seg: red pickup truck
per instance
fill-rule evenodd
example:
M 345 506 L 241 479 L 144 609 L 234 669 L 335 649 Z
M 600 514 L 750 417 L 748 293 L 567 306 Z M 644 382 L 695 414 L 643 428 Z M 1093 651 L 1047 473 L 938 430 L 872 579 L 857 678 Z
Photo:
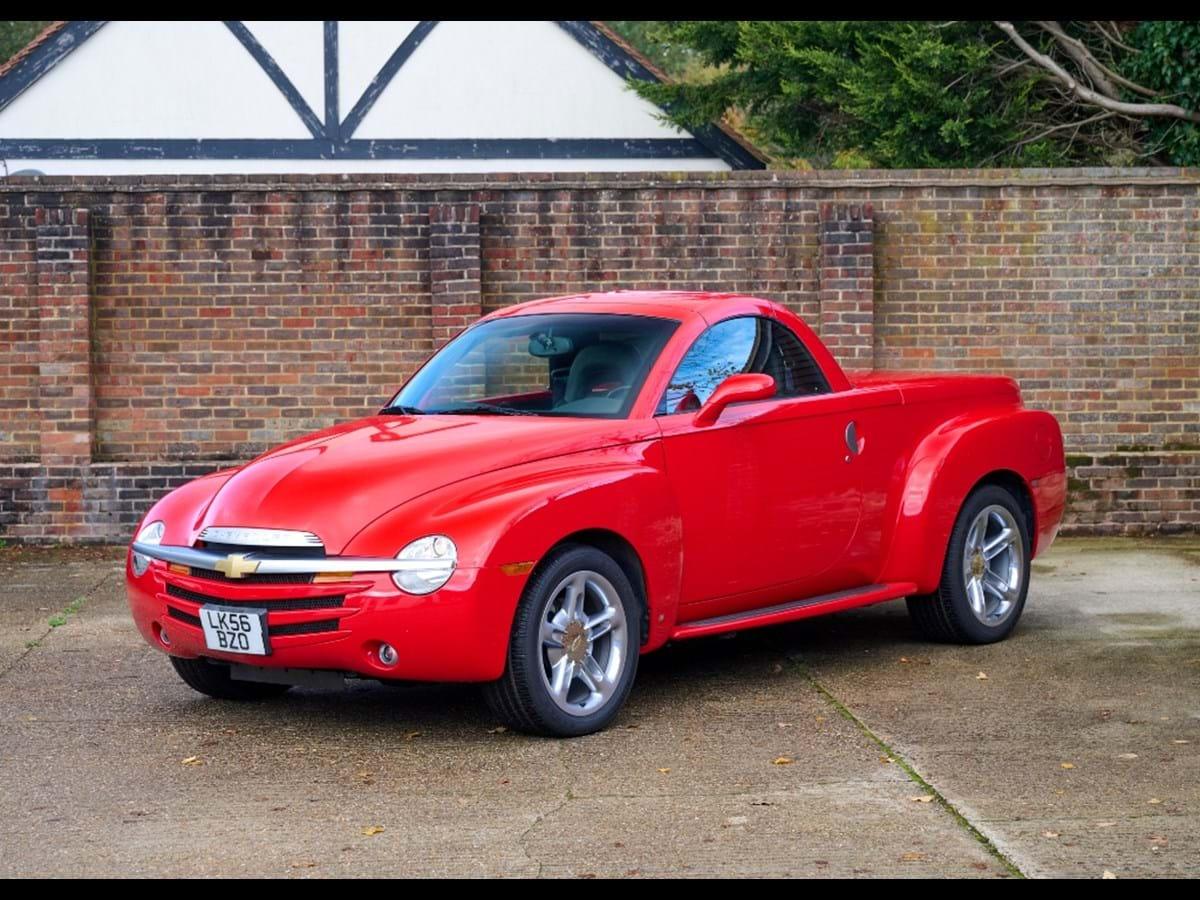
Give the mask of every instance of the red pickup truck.
M 296 683 L 339 683 L 345 678 L 483 682 L 494 710 L 516 728 L 563 736 L 593 732 L 612 721 L 631 689 L 640 655 L 674 641 L 758 627 L 905 597 L 917 631 L 930 639 L 979 644 L 1003 639 L 1015 628 L 1027 597 L 1031 559 L 1052 543 L 1063 513 L 1066 483 L 1061 431 L 1053 415 L 1023 407 L 1017 386 L 1009 377 L 896 373 L 846 374 L 803 321 L 778 304 L 746 296 L 683 292 L 614 292 L 538 300 L 499 310 L 474 323 L 430 358 L 379 413 L 291 441 L 240 467 L 211 474 L 172 491 L 146 513 L 127 556 L 128 597 L 144 639 L 165 652 L 188 685 L 217 698 L 254 699 L 279 693 Z

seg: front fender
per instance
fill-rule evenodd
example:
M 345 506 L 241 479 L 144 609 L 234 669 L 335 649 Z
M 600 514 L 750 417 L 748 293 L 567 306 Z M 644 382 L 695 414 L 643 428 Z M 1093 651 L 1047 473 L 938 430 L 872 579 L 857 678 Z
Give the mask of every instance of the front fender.
M 157 501 L 145 514 L 132 534 L 137 534 L 145 524 L 158 520 L 164 521 L 165 529 L 162 543 L 190 547 L 204 515 L 217 492 L 236 471 L 236 467 L 212 472 L 188 482 L 174 489 Z
M 920 594 L 934 591 L 939 583 L 951 531 L 961 506 L 974 487 L 987 476 L 1000 472 L 1011 473 L 1022 481 L 1033 505 L 1034 519 L 1031 523 L 1032 553 L 1040 552 L 1039 536 L 1046 534 L 1045 518 L 1062 510 L 1045 508 L 1052 502 L 1044 491 L 1034 490 L 1033 485 L 1065 470 L 1061 434 L 1057 421 L 1047 412 L 1007 406 L 972 412 L 952 419 L 930 433 L 916 447 L 905 478 L 897 509 L 888 556 L 879 582 L 916 582 Z
M 344 551 L 347 555 L 392 556 L 413 539 L 436 532 L 450 536 L 459 548 L 459 568 L 498 570 L 513 565 L 515 573 L 490 582 L 500 586 L 498 595 L 488 599 L 495 604 L 495 626 L 502 627 L 504 644 L 530 569 L 516 564 L 540 562 L 557 543 L 576 532 L 597 530 L 614 533 L 633 547 L 642 565 L 650 608 L 650 629 L 646 650 L 666 642 L 678 604 L 681 564 L 681 527 L 678 511 L 666 481 L 661 443 L 650 440 L 543 460 L 477 476 L 428 493 L 403 504 L 373 522 L 351 540 Z

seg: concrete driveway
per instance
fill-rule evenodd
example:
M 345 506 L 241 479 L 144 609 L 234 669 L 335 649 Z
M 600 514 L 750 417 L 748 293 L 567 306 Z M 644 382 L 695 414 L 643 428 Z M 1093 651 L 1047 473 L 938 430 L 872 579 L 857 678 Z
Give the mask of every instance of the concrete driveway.
M 340 694 L 298 690 L 275 702 L 243 706 L 202 699 L 177 680 L 163 656 L 142 643 L 125 611 L 119 549 L 0 550 L 0 875 L 525 875 L 1078 876 L 1200 876 L 1200 540 L 1061 541 L 1038 563 L 1025 617 L 1012 640 L 985 648 L 948 647 L 914 642 L 901 603 L 736 636 L 681 644 L 646 658 L 628 708 L 611 731 L 572 741 L 534 739 L 499 729 L 474 689 L 461 686 L 391 688 L 364 682 Z

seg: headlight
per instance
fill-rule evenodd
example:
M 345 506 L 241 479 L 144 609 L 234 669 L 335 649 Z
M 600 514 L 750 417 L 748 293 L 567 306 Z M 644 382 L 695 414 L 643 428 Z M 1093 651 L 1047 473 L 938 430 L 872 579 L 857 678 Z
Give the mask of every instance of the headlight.
M 156 521 L 141 529 L 136 537 L 135 542 L 153 545 L 160 544 L 165 531 L 165 524 L 161 521 Z M 135 552 L 133 555 L 132 566 L 135 575 L 139 577 L 145 574 L 151 562 L 151 558 Z
M 457 562 L 457 548 L 451 539 L 442 535 L 430 535 L 414 541 L 401 550 L 396 559 L 412 564 L 403 570 L 394 572 L 392 577 L 396 586 L 407 593 L 421 595 L 431 593 L 444 585 L 452 575 Z

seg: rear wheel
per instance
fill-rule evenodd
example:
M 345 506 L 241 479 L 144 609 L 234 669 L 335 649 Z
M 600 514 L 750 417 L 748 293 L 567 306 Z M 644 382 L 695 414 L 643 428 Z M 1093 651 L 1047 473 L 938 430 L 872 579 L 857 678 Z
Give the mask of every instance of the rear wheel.
M 603 729 L 614 719 L 628 695 L 635 677 L 640 646 L 641 616 L 635 593 L 623 570 L 609 556 L 590 546 L 568 545 L 555 550 L 528 583 L 514 621 L 504 676 L 485 687 L 485 695 L 494 712 L 510 726 L 532 733 L 559 736 L 578 736 Z
M 281 695 L 290 689 L 290 685 L 243 681 L 231 679 L 229 665 L 211 662 L 203 658 L 187 659 L 171 656 L 170 661 L 182 680 L 190 687 L 199 692 L 218 699 L 245 701 L 267 699 Z
M 1017 498 L 1007 488 L 997 485 L 986 485 L 972 493 L 961 509 L 950 538 L 938 591 L 934 594 L 909 598 L 907 604 L 911 619 L 918 633 L 926 639 L 967 644 L 991 643 L 1006 638 L 1014 629 L 1023 610 L 1028 589 L 1029 555 L 1029 527 Z

